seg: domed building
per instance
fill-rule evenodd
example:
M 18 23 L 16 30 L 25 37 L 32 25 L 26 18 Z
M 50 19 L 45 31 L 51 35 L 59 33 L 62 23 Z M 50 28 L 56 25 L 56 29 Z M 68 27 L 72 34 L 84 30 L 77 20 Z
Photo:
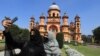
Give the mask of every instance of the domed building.
M 75 17 L 75 21 L 70 23 L 69 25 L 68 21 L 68 17 L 69 18 L 66 14 L 65 12 L 63 16 L 60 15 L 60 11 L 61 11 L 58 5 L 55 4 L 57 3 L 53 3 L 49 8 L 48 12 L 48 16 L 44 16 L 43 13 L 40 17 L 40 22 L 36 22 L 35 24 L 35 20 L 34 17 L 31 17 L 30 26 L 30 32 L 32 28 L 32 26 L 33 28 L 36 23 L 36 27 L 37 25 L 40 32 L 42 36 L 43 34 L 43 36 L 47 34 L 47 32 L 51 30 L 55 32 L 55 33 L 62 32 L 63 32 L 64 36 L 64 40 L 67 41 L 69 41 L 74 40 L 79 42 L 80 40 L 81 42 L 81 38 L 80 25 L 80 18 L 77 14 Z

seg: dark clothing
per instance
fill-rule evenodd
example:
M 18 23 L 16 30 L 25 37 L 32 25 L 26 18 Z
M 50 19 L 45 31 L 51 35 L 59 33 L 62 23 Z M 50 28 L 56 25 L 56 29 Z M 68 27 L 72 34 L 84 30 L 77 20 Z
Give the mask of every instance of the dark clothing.
M 43 42 L 44 44 L 48 42 L 50 40 L 46 37 L 43 37 Z
M 23 44 L 22 43 L 18 43 L 14 41 L 10 33 L 11 32 L 7 32 L 3 31 L 3 33 L 5 37 L 5 52 L 4 56 L 16 56 L 16 53 L 15 55 L 13 50 L 17 48 L 20 48 L 21 49 Z M 17 56 L 19 56 L 18 54 Z
M 25 44 L 26 45 L 23 49 L 22 51 L 22 55 L 20 56 L 46 56 L 46 54 L 42 45 L 36 45 L 32 42 L 30 41 Z
M 11 32 L 7 32 L 3 31 L 3 33 L 5 37 L 5 44 L 7 49 L 12 49 L 13 47 L 11 46 L 15 43 L 12 42 L 14 42 L 10 33 Z
M 30 40 L 25 43 L 26 44 L 18 43 L 15 41 L 14 40 L 12 37 L 10 32 L 6 32 L 4 31 L 3 33 L 5 37 L 5 45 L 6 43 L 5 47 L 6 45 L 5 50 L 5 56 L 46 56 L 46 55 L 43 44 L 42 37 L 40 35 L 39 31 L 36 29 L 34 29 L 35 35 L 30 35 Z M 17 55 L 15 53 L 14 55 L 12 50 L 16 48 L 20 48 L 21 49 L 21 53 Z
M 3 31 L 3 33 L 5 37 L 5 51 L 4 56 L 13 56 L 13 51 L 12 53 L 13 47 L 11 46 L 15 43 L 12 42 L 14 42 L 11 36 L 10 32 L 7 32 Z
M 22 51 L 22 55 L 20 56 L 46 56 L 46 55 L 43 44 L 42 37 L 40 35 L 39 31 L 36 29 L 34 29 L 35 35 L 30 35 L 30 40 L 27 42 L 25 44 Z

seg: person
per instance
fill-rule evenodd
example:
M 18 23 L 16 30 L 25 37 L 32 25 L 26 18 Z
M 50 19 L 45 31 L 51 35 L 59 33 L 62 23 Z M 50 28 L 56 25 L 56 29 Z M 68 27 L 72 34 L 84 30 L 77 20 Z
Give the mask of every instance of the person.
M 48 41 L 45 42 L 47 43 L 44 43 L 45 52 L 47 53 L 47 56 L 61 56 L 61 50 L 59 48 L 58 41 L 57 43 L 56 37 L 54 33 L 55 32 L 49 31 L 48 34 L 47 39 L 48 37 Z
M 2 25 L 4 26 L 5 30 L 4 29 L 3 34 L 5 37 L 5 52 L 4 56 L 13 56 L 13 51 L 12 53 L 13 46 L 12 48 L 13 40 L 9 32 L 9 29 L 11 25 L 11 21 L 8 17 L 7 19 L 2 21 Z
M 30 40 L 27 42 L 26 43 L 24 46 L 23 50 L 22 51 L 22 56 L 46 56 L 46 55 L 43 44 L 42 38 L 39 31 L 37 30 L 39 29 L 34 28 L 32 30 L 31 28 L 30 36 Z
M 22 44 L 18 43 L 15 41 L 14 40 L 11 34 L 10 29 L 12 25 L 12 20 L 10 18 L 6 17 L 5 18 L 2 22 L 2 24 L 5 29 L 3 32 L 3 34 L 5 37 L 5 51 L 4 56 L 16 56 L 14 50 L 14 49 L 19 48 L 23 47 L 22 46 Z M 17 54 L 17 56 L 18 56 L 18 55 Z
M 47 37 L 49 36 L 46 34 L 43 36 L 42 35 L 43 43 L 43 44 L 47 43 L 49 40 Z
M 2 25 L 4 26 L 5 30 L 4 29 L 3 33 L 5 37 L 5 52 L 4 56 L 46 56 L 46 55 L 43 44 L 42 38 L 39 31 L 37 30 L 39 29 L 34 28 L 31 30 L 30 35 L 30 40 L 29 40 L 24 43 L 18 43 L 13 39 L 14 35 L 13 37 L 10 31 L 12 26 L 12 20 L 8 18 L 6 18 L 6 19 L 2 21 Z M 15 51 L 16 48 L 18 48 L 22 51 L 18 54 L 16 54 Z M 19 31 L 21 30 L 16 29 Z M 18 37 L 20 36 L 15 36 Z M 14 33 L 15 33 L 15 32 L 14 31 Z M 19 35 L 20 35 L 20 34 L 19 33 Z M 24 37 L 25 37 L 25 36 L 24 35 Z

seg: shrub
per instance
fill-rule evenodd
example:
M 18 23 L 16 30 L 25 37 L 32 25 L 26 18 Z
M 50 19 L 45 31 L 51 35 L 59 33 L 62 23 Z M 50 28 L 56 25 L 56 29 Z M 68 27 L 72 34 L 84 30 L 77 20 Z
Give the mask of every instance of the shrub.
M 57 32 L 56 38 L 58 42 L 60 50 L 61 49 L 63 48 L 63 44 L 64 36 L 62 32 L 58 33 Z

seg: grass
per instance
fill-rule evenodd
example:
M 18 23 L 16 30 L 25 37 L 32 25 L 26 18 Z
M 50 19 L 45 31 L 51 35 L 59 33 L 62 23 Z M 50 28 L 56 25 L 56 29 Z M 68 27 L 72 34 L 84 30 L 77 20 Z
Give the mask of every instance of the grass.
M 0 51 L 4 50 L 5 43 L 4 45 L 4 43 L 0 43 Z
M 100 56 L 100 47 L 98 48 L 87 46 L 83 46 L 79 45 L 81 46 L 76 46 L 70 45 L 70 47 L 76 49 L 77 50 L 86 56 Z
M 78 51 L 86 56 L 100 56 L 100 47 L 97 48 L 88 46 L 89 45 L 85 46 L 80 45 L 78 46 L 68 45 L 72 48 L 78 50 Z M 5 44 L 2 42 L 0 42 L 0 51 L 4 50 L 4 48 Z M 66 49 L 62 48 L 61 51 L 62 51 L 62 55 L 60 56 L 67 56 L 67 54 L 65 52 Z
M 65 54 L 65 49 L 63 48 L 61 49 L 62 53 L 61 56 L 67 56 L 66 52 Z

